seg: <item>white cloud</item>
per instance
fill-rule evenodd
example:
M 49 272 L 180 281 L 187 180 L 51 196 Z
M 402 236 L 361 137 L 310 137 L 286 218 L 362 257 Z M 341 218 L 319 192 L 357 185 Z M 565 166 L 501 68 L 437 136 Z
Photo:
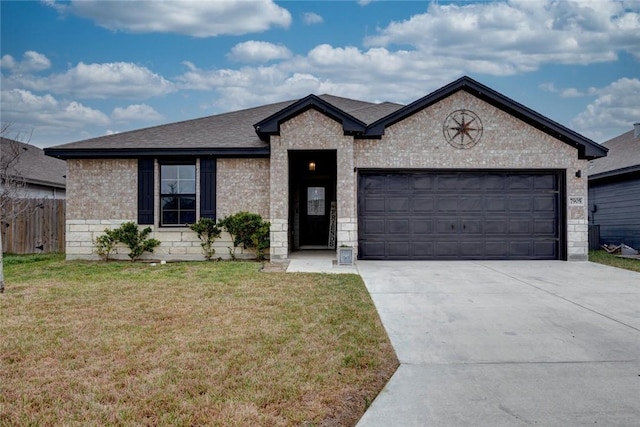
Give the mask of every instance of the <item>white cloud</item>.
M 303 14 L 303 22 L 308 25 L 317 24 L 323 23 L 324 21 L 323 17 L 313 12 L 307 12 Z
M 29 75 L 13 75 L 6 80 L 10 87 L 23 88 L 36 91 L 47 91 L 52 93 L 69 95 L 80 98 L 115 98 L 141 99 L 168 94 L 175 90 L 173 83 L 146 68 L 130 63 L 122 62 L 95 64 L 81 63 L 63 73 L 54 74 L 44 77 Z
M 123 31 L 137 33 L 174 33 L 197 37 L 210 37 L 224 35 L 238 35 L 265 31 L 274 26 L 287 28 L 291 22 L 290 13 L 270 0 L 216 0 L 212 1 L 192 0 L 142 1 L 132 3 L 116 1 L 90 0 L 73 1 L 67 6 L 59 2 L 55 3 L 56 8 L 63 13 L 69 12 L 92 20 L 101 26 L 114 31 Z
M 585 94 L 576 88 L 569 88 L 565 89 L 560 92 L 560 96 L 563 98 L 574 98 L 581 97 L 585 96 Z
M 3 116 L 3 122 L 15 124 L 17 128 L 36 131 L 40 135 L 48 133 L 59 134 L 67 134 L 72 130 L 79 130 L 87 126 L 106 125 L 110 122 L 109 118 L 102 112 L 75 101 L 58 100 L 49 94 L 41 96 L 26 90 L 12 89 L 1 92 L 1 100 Z
M 115 122 L 125 122 L 146 121 L 144 122 L 158 121 L 162 120 L 163 116 L 150 106 L 145 104 L 133 104 L 135 105 L 130 105 L 124 108 L 118 107 L 113 110 L 111 117 Z
M 626 51 L 640 57 L 640 14 L 625 8 L 623 3 L 612 1 L 542 1 L 515 0 L 503 3 L 477 3 L 465 5 L 431 3 L 426 13 L 414 16 L 404 21 L 391 23 L 386 27 L 379 30 L 377 35 L 366 38 L 365 43 L 368 47 L 410 46 L 424 57 L 433 56 L 454 60 L 459 58 L 469 62 L 468 70 L 497 75 L 506 75 L 532 71 L 547 63 L 566 64 L 587 64 L 615 60 L 619 51 Z
M 640 96 L 640 78 L 622 78 L 603 88 L 591 89 L 590 93 L 597 93 L 597 99 L 590 103 L 585 110 L 572 120 L 571 124 L 577 131 L 597 141 L 602 142 L 627 130 L 631 130 L 633 123 L 640 121 L 640 104 L 638 100 Z
M 41 71 L 51 68 L 51 61 L 44 55 L 34 51 L 26 51 L 23 56 L 23 61 L 17 61 L 10 55 L 5 55 L 1 58 L 0 66 L 15 73 L 24 73 Z
M 237 44 L 233 47 L 228 55 L 229 59 L 240 62 L 266 62 L 278 59 L 285 59 L 291 57 L 292 55 L 291 51 L 284 46 L 262 41 L 255 41 L 251 40 Z M 193 64 L 188 63 L 187 66 L 193 66 Z

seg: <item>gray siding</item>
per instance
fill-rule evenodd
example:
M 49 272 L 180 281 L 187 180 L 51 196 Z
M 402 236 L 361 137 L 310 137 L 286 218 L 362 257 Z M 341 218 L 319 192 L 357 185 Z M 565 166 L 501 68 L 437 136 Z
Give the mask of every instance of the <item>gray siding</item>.
M 640 250 L 640 176 L 635 176 L 627 180 L 614 182 L 590 183 L 589 194 L 589 224 L 600 225 L 600 240 L 602 244 L 617 244 L 624 243 Z

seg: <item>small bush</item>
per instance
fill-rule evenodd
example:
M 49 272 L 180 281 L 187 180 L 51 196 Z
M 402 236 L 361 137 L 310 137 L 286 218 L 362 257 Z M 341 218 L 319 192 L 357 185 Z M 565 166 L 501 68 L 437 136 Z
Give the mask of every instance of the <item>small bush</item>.
M 215 240 L 219 238 L 222 231 L 214 219 L 206 218 L 200 218 L 196 223 L 188 225 L 190 229 L 197 233 L 198 238 L 201 240 L 201 244 L 203 251 L 205 257 L 208 261 L 212 259 L 216 249 L 213 247 Z
M 255 251 L 258 260 L 264 260 L 266 249 L 270 247 L 269 234 L 270 223 L 264 221 L 260 215 L 247 212 L 239 212 L 235 214 L 225 217 L 219 221 L 219 225 L 232 235 L 234 246 L 238 246 Z
M 159 246 L 161 242 L 156 239 L 151 239 L 147 237 L 152 231 L 151 227 L 147 227 L 140 231 L 137 224 L 134 222 L 126 222 L 121 225 L 120 228 L 116 229 L 118 241 L 124 243 L 130 250 L 129 256 L 132 262 L 139 258 L 144 252 L 152 252 L 155 247 Z
M 145 252 L 152 252 L 155 247 L 159 246 L 161 242 L 156 239 L 151 239 L 147 237 L 152 231 L 150 227 L 147 227 L 141 231 L 138 229 L 138 225 L 134 222 L 125 222 L 118 228 L 111 230 L 105 229 L 105 234 L 98 237 L 95 242 L 97 253 L 107 260 L 110 253 L 118 243 L 123 243 L 130 249 L 129 256 L 132 262 L 136 260 Z
M 95 239 L 94 243 L 96 247 L 96 252 L 102 257 L 105 262 L 109 260 L 110 253 L 115 250 L 118 243 L 118 238 L 116 230 L 112 230 L 107 228 L 103 231 L 106 233 Z

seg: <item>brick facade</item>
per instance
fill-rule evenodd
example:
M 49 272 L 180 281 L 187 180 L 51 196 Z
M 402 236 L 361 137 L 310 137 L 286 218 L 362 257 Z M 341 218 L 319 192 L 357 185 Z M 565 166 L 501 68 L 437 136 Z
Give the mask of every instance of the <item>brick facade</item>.
M 307 110 L 281 123 L 279 135 L 271 136 L 270 159 L 245 158 L 241 159 L 221 158 L 217 160 L 217 182 L 216 205 L 218 218 L 240 211 L 256 212 L 271 221 L 271 243 L 270 256 L 273 261 L 286 259 L 292 247 L 289 212 L 289 153 L 298 150 L 336 150 L 337 246 L 352 246 L 357 253 L 358 238 L 357 191 L 357 169 L 377 168 L 402 169 L 532 169 L 561 170 L 566 172 L 566 195 L 568 199 L 582 198 L 582 203 L 566 203 L 567 256 L 569 260 L 586 260 L 588 254 L 587 221 L 587 160 L 580 160 L 576 149 L 544 133 L 463 91 L 460 91 L 388 127 L 380 139 L 357 139 L 345 135 L 341 124 L 314 109 Z M 97 259 L 92 242 L 107 227 L 114 227 L 125 221 L 137 221 L 137 161 L 125 159 L 104 160 L 69 160 L 67 182 L 67 258 Z M 161 228 L 155 223 L 153 236 L 163 244 L 147 257 L 155 259 L 203 259 L 199 239 L 189 228 Z M 481 118 L 484 129 L 481 141 L 470 149 L 457 149 L 448 144 L 443 136 L 443 120 L 456 109 L 472 110 Z M 217 256 L 228 257 L 229 236 L 225 234 L 216 244 Z M 156 216 L 156 222 L 159 216 L 159 171 L 156 163 Z M 583 177 L 575 177 L 580 169 Z
M 105 228 L 113 229 L 128 221 L 137 222 L 137 159 L 96 160 L 83 159 L 79 160 L 68 160 L 67 191 L 69 195 L 67 202 L 66 229 L 66 259 L 100 259 L 95 250 L 94 240 L 104 232 Z M 268 218 L 268 191 L 269 159 L 218 159 L 216 179 L 217 185 L 217 214 L 219 218 L 243 210 L 258 213 L 264 217 Z M 196 234 L 187 227 L 159 227 L 159 164 L 155 163 L 155 212 L 156 224 L 151 226 L 153 230 L 152 237 L 163 242 L 151 253 L 145 253 L 140 259 L 167 260 L 204 260 L 203 252 Z M 214 245 L 216 252 L 215 257 L 230 258 L 229 249 L 232 245 L 231 237 L 224 232 Z M 127 259 L 128 249 L 123 246 L 111 257 L 115 259 Z M 252 253 L 235 247 L 235 255 L 240 258 L 253 257 Z M 199 180 L 196 190 L 199 194 Z M 196 207 L 199 211 L 199 198 Z

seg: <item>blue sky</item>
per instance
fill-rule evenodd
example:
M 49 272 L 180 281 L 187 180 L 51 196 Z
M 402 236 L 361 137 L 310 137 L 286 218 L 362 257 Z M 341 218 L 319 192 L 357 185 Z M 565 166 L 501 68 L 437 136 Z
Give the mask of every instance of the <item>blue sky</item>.
M 7 137 L 17 137 L 42 147 L 296 98 L 324 93 L 375 102 L 389 101 L 407 104 L 466 74 L 478 81 L 599 143 L 632 129 L 633 123 L 640 121 L 640 1 L 561 1 L 527 0 L 470 2 L 374 1 L 272 1 L 268 0 L 162 1 L 1 1 L 0 61 L 1 81 L 0 111 L 2 123 L 11 125 Z

